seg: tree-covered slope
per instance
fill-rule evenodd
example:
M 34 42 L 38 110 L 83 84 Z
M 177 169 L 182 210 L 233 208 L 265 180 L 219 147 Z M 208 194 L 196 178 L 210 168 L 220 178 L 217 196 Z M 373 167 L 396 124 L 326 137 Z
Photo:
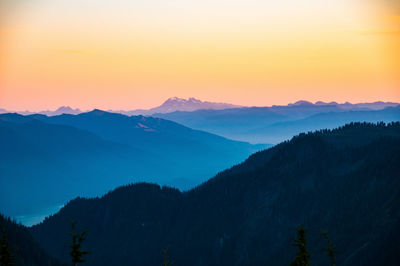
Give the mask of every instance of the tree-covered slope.
M 322 250 L 327 245 L 319 230 L 327 230 L 332 240 L 337 246 L 337 265 L 397 265 L 396 255 L 400 248 L 397 240 L 400 236 L 400 124 L 361 124 L 355 123 L 333 130 L 326 130 L 297 136 L 290 141 L 282 143 L 268 150 L 256 153 L 243 163 L 223 172 L 195 189 L 184 193 L 172 189 L 149 184 L 137 184 L 119 188 L 100 198 L 92 199 L 79 198 L 72 201 L 59 212 L 31 230 L 36 239 L 53 255 L 63 260 L 68 259 L 65 246 L 68 241 L 69 219 L 77 221 L 80 229 L 90 230 L 84 247 L 93 253 L 88 257 L 88 265 L 159 265 L 162 260 L 162 250 L 168 247 L 168 255 L 175 265 L 288 265 L 295 256 L 295 250 L 290 244 L 295 234 L 295 227 L 304 224 L 308 229 L 308 242 L 313 265 L 328 265 L 329 260 Z
M 8 245 L 8 249 L 13 265 L 20 266 L 53 266 L 66 265 L 61 263 L 55 259 L 50 257 L 39 245 L 31 235 L 28 228 L 18 224 L 0 214 L 0 237 L 3 237 L 3 233 L 5 233 L 6 241 Z M 3 255 L 0 251 L 0 256 Z

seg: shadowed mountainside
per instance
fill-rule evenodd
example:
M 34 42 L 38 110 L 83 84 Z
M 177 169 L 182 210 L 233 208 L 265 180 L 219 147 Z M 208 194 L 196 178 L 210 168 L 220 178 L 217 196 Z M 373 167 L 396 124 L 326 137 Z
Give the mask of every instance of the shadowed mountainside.
M 162 263 L 162 250 L 169 246 L 168 255 L 175 265 L 288 265 L 295 255 L 295 249 L 289 245 L 295 234 L 295 227 L 303 223 L 308 229 L 308 242 L 313 265 L 326 265 L 330 262 L 321 249 L 327 245 L 319 230 L 327 230 L 337 247 L 337 265 L 396 265 L 400 233 L 400 123 L 380 124 L 355 123 L 333 130 L 324 130 L 294 137 L 291 141 L 282 143 L 272 148 L 252 155 L 243 163 L 221 173 L 195 189 L 182 193 L 174 189 L 143 183 L 121 187 L 100 198 L 91 199 L 77 198 L 69 203 L 58 213 L 31 229 L 33 234 L 49 253 L 62 260 L 66 260 L 65 246 L 68 240 L 69 218 L 78 221 L 79 227 L 90 231 L 84 247 L 93 252 L 88 258 L 88 265 L 156 265 Z

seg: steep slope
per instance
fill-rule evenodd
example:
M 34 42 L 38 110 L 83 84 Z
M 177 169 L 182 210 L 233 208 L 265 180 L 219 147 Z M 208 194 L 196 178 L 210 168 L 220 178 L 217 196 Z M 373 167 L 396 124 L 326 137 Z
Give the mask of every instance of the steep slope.
M 28 265 L 33 266 L 52 266 L 67 265 L 61 263 L 48 255 L 39 245 L 31 235 L 28 228 L 18 224 L 0 214 L 0 235 L 2 235 L 2 230 L 4 229 L 6 236 L 7 241 L 9 245 L 10 250 L 13 260 L 13 265 L 20 266 Z
M 268 150 L 256 153 L 243 163 L 223 172 L 197 188 L 185 193 L 173 189 L 147 184 L 138 184 L 119 188 L 101 198 L 73 200 L 58 213 L 30 230 L 48 252 L 61 259 L 66 259 L 65 244 L 67 240 L 68 218 L 78 221 L 81 229 L 91 230 L 84 247 L 93 252 L 89 259 L 89 265 L 156 265 L 162 262 L 162 250 L 168 247 L 168 255 L 175 265 L 288 265 L 295 254 L 295 249 L 289 245 L 295 234 L 295 227 L 303 223 L 308 229 L 308 242 L 314 265 L 327 265 L 328 259 L 321 250 L 327 245 L 320 235 L 320 230 L 327 230 L 337 247 L 337 265 L 397 265 L 396 254 L 400 247 L 397 240 L 400 236 L 400 123 L 385 125 L 360 124 L 356 123 L 334 130 L 325 130 L 310 134 L 301 134 L 290 141 L 282 143 Z
M 176 112 L 164 114 L 155 114 L 154 116 L 170 120 L 193 128 L 210 132 L 232 139 L 256 143 L 277 143 L 289 139 L 293 136 L 302 132 L 306 132 L 323 128 L 334 128 L 350 122 L 377 122 L 381 121 L 385 122 L 400 121 L 400 106 L 392 107 L 388 107 L 382 110 L 371 110 L 362 106 L 370 106 L 366 104 L 352 105 L 349 107 L 336 104 L 314 104 L 306 102 L 302 102 L 287 106 L 283 106 L 242 108 L 222 110 L 202 110 L 191 112 Z

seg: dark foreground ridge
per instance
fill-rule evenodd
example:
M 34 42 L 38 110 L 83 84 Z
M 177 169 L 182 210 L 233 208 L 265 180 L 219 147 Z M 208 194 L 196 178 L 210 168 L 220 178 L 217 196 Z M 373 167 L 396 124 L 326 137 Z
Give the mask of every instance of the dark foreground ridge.
M 32 236 L 27 228 L 14 222 L 11 219 L 3 217 L 0 213 L 0 236 L 2 239 L 1 243 L 0 256 L 0 266 L 4 261 L 2 256 L 5 256 L 4 251 L 7 249 L 9 253 L 12 265 L 47 266 L 62 266 L 67 264 L 62 264 L 58 261 L 48 255 L 39 245 Z M 5 238 L 8 247 L 5 250 L 3 241 Z M 3 235 L 5 232 L 5 236 Z
M 31 229 L 33 235 L 46 251 L 63 261 L 69 261 L 68 252 L 70 220 L 77 221 L 78 230 L 89 230 L 83 248 L 91 252 L 87 257 L 87 265 L 162 265 L 163 250 L 168 248 L 168 256 L 173 265 L 289 265 L 296 254 L 296 248 L 290 245 L 296 234 L 295 228 L 301 224 L 306 227 L 312 265 L 329 265 L 329 259 L 322 250 L 327 244 L 320 232 L 325 229 L 336 246 L 336 265 L 397 265 L 400 246 L 400 129 L 400 123 L 383 124 L 353 123 L 340 128 L 299 135 L 268 150 L 256 153 L 243 163 L 219 174 L 211 180 L 188 192 L 183 193 L 174 189 L 143 183 L 121 187 L 100 198 L 90 199 L 78 198 L 70 202 L 58 213 Z

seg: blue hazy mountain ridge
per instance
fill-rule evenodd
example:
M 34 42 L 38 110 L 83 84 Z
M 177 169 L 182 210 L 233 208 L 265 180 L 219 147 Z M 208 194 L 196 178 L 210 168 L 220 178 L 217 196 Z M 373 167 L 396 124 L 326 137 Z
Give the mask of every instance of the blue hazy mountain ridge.
M 174 121 L 192 128 L 202 130 L 232 139 L 254 143 L 271 143 L 275 144 L 288 139 L 293 136 L 302 132 L 306 132 L 323 128 L 333 128 L 351 122 L 382 122 L 400 121 L 400 105 L 393 107 L 388 107 L 379 110 L 379 107 L 386 106 L 382 103 L 378 102 L 374 105 L 360 104 L 338 104 L 334 103 L 324 104 L 319 103 L 313 104 L 309 102 L 302 101 L 286 106 L 258 107 L 238 108 L 219 110 L 199 110 L 191 112 L 184 112 L 180 111 L 163 114 L 155 114 L 152 116 Z
M 143 183 L 121 187 L 99 198 L 92 199 L 78 198 L 71 201 L 56 214 L 30 229 L 31 233 L 47 252 L 62 261 L 69 261 L 68 252 L 65 247 L 69 244 L 69 219 L 79 221 L 79 230 L 90 230 L 83 248 L 92 252 L 87 258 L 87 265 L 162 265 L 162 250 L 168 247 L 168 257 L 176 265 L 289 265 L 296 255 L 296 248 L 290 245 L 296 235 L 296 228 L 303 223 L 307 229 L 307 247 L 310 252 L 313 265 L 330 265 L 329 257 L 322 249 L 328 246 L 320 231 L 327 230 L 336 248 L 336 265 L 397 265 L 399 245 L 400 181 L 400 122 L 388 124 L 353 123 L 333 130 L 325 130 L 296 136 L 269 149 L 255 153 L 242 163 L 224 171 L 194 189 L 183 193 L 175 189 Z
M 191 188 L 224 169 L 240 162 L 254 152 L 266 147 L 262 145 L 257 146 L 242 142 L 233 141 L 211 134 L 191 129 L 171 121 L 140 116 L 132 117 L 95 110 L 77 115 L 63 115 L 57 116 L 5 114 L 0 115 L 0 172 L 0 211 L 7 215 L 14 216 L 30 213 L 37 213 L 41 209 L 61 205 L 66 201 L 76 196 L 97 196 L 117 186 L 133 182 L 144 181 L 170 185 L 183 189 Z
M 232 141 L 222 137 L 205 132 L 191 129 L 171 121 L 158 118 L 139 116 L 128 116 L 120 114 L 106 112 L 99 110 L 94 110 L 90 112 L 77 115 L 71 115 L 67 114 L 49 117 L 40 115 L 32 116 L 36 119 L 43 121 L 47 123 L 69 125 L 80 129 L 87 130 L 107 140 L 129 145 L 132 147 L 143 149 L 166 157 L 176 163 L 187 164 L 193 159 L 197 159 L 200 163 L 209 165 L 213 163 L 209 160 L 215 155 L 222 155 L 235 158 L 243 158 L 241 150 L 245 150 L 248 152 L 253 152 L 266 147 L 265 145 L 253 145 L 243 142 Z M 203 164 L 199 167 L 205 167 Z
M 72 197 L 79 195 L 95 195 L 106 191 L 118 185 L 131 182 L 136 174 L 145 176 L 145 167 L 155 166 L 159 169 L 168 172 L 162 164 L 157 163 L 156 157 L 130 147 L 106 141 L 91 133 L 68 126 L 56 125 L 51 125 L 35 120 L 22 123 L 16 123 L 0 121 L 0 140 L 2 148 L 0 152 L 0 167 L 1 171 L 0 184 L 1 191 L 0 196 L 0 210 L 7 215 L 14 216 L 33 213 L 43 208 L 56 205 L 60 205 Z M 151 157 L 154 163 L 150 164 Z M 143 167 L 138 167 L 139 162 Z
M 331 129 L 352 122 L 368 122 L 375 123 L 380 121 L 385 122 L 400 121 L 400 106 L 396 107 L 388 107 L 382 110 L 375 110 L 335 112 L 332 112 L 315 114 L 305 118 L 292 121 L 285 121 L 271 124 L 264 127 L 260 127 L 254 130 L 244 132 L 244 136 L 250 134 L 255 142 L 260 141 L 270 141 L 270 143 L 275 143 L 289 138 L 302 132 L 314 131 L 322 128 Z M 268 131 L 268 138 L 267 136 Z

